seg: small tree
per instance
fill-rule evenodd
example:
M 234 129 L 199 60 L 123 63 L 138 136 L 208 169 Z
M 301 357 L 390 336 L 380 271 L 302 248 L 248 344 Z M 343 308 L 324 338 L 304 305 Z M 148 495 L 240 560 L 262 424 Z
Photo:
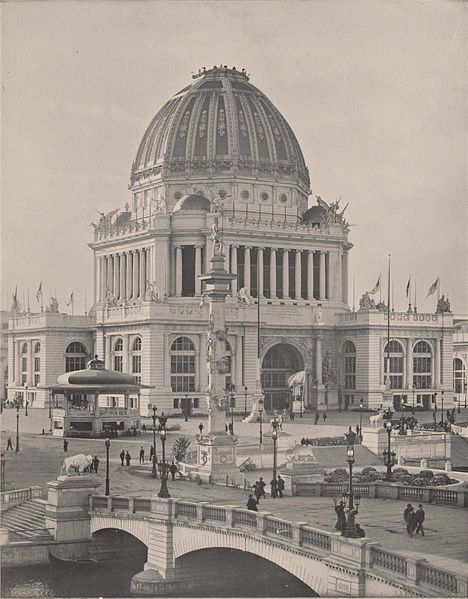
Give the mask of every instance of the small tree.
M 172 456 L 176 461 L 183 462 L 189 449 L 191 443 L 190 439 L 186 436 L 182 436 L 176 438 L 172 447 Z

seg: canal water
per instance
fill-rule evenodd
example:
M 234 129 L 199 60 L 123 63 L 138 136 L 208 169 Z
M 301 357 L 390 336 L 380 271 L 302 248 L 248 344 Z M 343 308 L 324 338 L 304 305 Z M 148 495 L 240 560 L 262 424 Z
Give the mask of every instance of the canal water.
M 1 597 L 36 598 L 48 597 L 67 598 L 130 597 L 130 580 L 133 575 L 143 570 L 143 563 L 132 563 L 112 565 L 41 565 L 2 570 Z M 286 572 L 274 566 L 256 563 L 245 569 L 244 564 L 231 562 L 228 570 L 237 570 L 236 582 L 233 586 L 231 577 L 228 584 L 211 592 L 203 589 L 203 582 L 199 593 L 190 592 L 190 597 L 309 597 L 317 595 L 301 582 Z M 211 563 L 211 576 L 222 579 L 227 570 L 217 569 L 218 564 Z M 266 571 L 264 567 L 271 568 L 270 574 Z M 253 556 L 255 562 L 261 559 Z

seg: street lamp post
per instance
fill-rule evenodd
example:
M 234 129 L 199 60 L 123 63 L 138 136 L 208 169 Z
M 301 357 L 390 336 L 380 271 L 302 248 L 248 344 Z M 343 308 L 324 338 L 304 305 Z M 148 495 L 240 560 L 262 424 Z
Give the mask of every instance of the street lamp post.
M 231 386 L 231 390 L 229 394 L 230 401 L 231 429 L 231 434 L 234 435 L 234 408 L 235 396 L 234 392 Z
M 28 385 L 25 385 L 25 416 L 28 416 Z
M 467 383 L 465 380 L 464 385 L 464 408 L 467 408 Z M 466 377 L 466 374 L 465 375 Z
M 259 401 L 259 408 L 258 406 L 259 412 L 259 442 L 261 446 L 263 443 L 263 416 L 264 404 L 263 397 L 261 397 Z
M 154 404 L 152 407 L 153 415 L 152 413 L 153 429 L 153 448 L 152 467 L 151 478 L 158 478 L 157 469 L 156 446 L 156 421 L 157 417 L 156 414 L 157 408 Z
M 360 412 L 359 437 L 359 441 L 361 445 L 362 443 L 363 438 L 362 431 L 362 417 L 363 403 L 363 399 L 361 398 L 359 406 Z
M 271 423 L 273 428 L 272 434 L 273 446 L 273 480 L 276 480 L 277 470 L 277 448 L 278 428 L 279 424 L 275 417 Z
M 302 420 L 303 416 L 303 403 L 304 399 L 303 390 L 302 393 L 300 396 L 300 417 Z
M 17 399 L 16 406 L 17 413 L 16 416 L 16 444 L 15 451 L 17 454 L 20 450 L 19 439 L 19 428 L 20 408 L 19 402 Z
M 393 451 L 391 451 L 391 438 L 392 424 L 390 420 L 387 420 L 385 424 L 385 430 L 386 428 L 388 442 L 387 446 L 387 450 L 383 450 L 384 462 L 387 469 L 386 476 L 386 480 L 390 482 L 392 475 L 392 469 L 395 464 L 395 459 L 396 453 Z
M 433 425 L 433 429 L 435 432 L 437 425 L 437 392 L 435 392 L 434 395 L 434 400 L 433 419 L 434 423 Z
M 404 434 L 404 426 L 403 407 L 404 403 L 403 396 L 402 394 L 400 397 L 400 425 L 399 434 L 402 435 Z
M 164 498 L 170 498 L 170 496 L 167 485 L 167 475 L 165 454 L 166 432 L 166 424 L 168 418 L 164 416 L 163 412 L 159 418 L 160 427 L 160 431 L 162 446 L 162 464 L 161 483 L 160 490 L 157 496 Z
M 108 438 L 105 439 L 106 455 L 106 469 L 105 490 L 105 495 L 109 497 L 110 491 L 110 487 L 109 466 L 109 459 L 110 439 Z
M 415 386 L 413 383 L 412 390 L 413 399 L 412 408 L 412 413 L 414 416 L 415 412 Z
M 244 386 L 244 418 L 248 417 L 247 416 L 247 397 L 248 387 L 246 386 Z
M 354 453 L 354 443 L 356 436 L 351 429 L 345 436 L 347 441 L 347 450 L 346 455 L 349 468 L 349 488 L 348 492 L 343 493 L 343 500 L 346 507 L 347 518 L 346 519 L 346 525 L 343 531 L 343 536 L 352 538 L 356 538 L 358 536 L 355 523 L 355 517 L 358 512 L 358 508 L 360 503 L 360 494 L 354 494 L 353 485 L 353 478 L 352 469 L 355 462 Z
M 185 401 L 184 414 L 184 418 L 185 422 L 188 422 L 188 394 L 189 393 L 185 392 Z
M 441 418 L 442 422 L 445 423 L 444 402 L 444 391 L 442 388 L 441 395 L 441 409 L 442 413 Z

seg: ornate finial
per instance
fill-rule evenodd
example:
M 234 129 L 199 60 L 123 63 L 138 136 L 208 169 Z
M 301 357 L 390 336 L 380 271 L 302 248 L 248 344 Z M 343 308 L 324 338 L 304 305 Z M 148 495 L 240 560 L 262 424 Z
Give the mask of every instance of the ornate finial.
M 219 66 L 215 65 L 210 69 L 205 68 L 207 67 L 202 67 L 202 69 L 198 69 L 197 73 L 192 72 L 192 79 L 197 79 L 206 75 L 210 74 L 227 73 L 231 73 L 237 76 L 242 76 L 245 80 L 249 81 L 250 76 L 244 67 L 240 72 L 235 66 L 231 67 L 227 65 L 220 64 Z

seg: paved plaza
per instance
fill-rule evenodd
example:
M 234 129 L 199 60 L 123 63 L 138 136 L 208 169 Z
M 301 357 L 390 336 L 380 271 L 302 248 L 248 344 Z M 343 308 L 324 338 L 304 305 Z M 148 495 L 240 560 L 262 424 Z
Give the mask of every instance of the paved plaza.
M 371 540 L 380 542 L 387 549 L 426 558 L 430 561 L 453 570 L 467 569 L 468 559 L 468 514 L 466 510 L 436 505 L 426 505 L 426 536 L 410 538 L 406 532 L 402 515 L 406 502 L 375 499 L 362 499 L 358 520 Z M 57 477 L 64 456 L 62 439 L 41 434 L 42 428 L 48 430 L 47 410 L 32 410 L 27 418 L 21 412 L 21 452 L 8 452 L 6 478 L 18 487 L 37 485 L 44 487 L 46 482 Z M 111 441 L 111 493 L 125 495 L 149 495 L 158 491 L 160 482 L 142 476 L 138 460 L 139 447 L 143 444 L 148 458 L 152 433 L 134 438 L 122 438 Z M 260 509 L 290 521 L 306 521 L 315 527 L 334 532 L 335 517 L 333 498 L 291 497 L 273 500 L 268 496 L 260 505 Z M 178 480 L 168 482 L 172 497 L 193 501 L 208 501 L 245 507 L 248 491 L 206 484 L 201 485 Z M 330 413 L 326 424 L 315 425 L 306 417 L 302 422 L 286 423 L 282 443 L 287 444 L 304 436 L 333 436 L 344 433 L 351 414 Z M 88 440 L 70 439 L 68 455 L 79 453 L 90 453 L 99 457 L 101 461 L 98 477 L 102 485 L 96 492 L 104 492 L 105 452 L 103 440 L 92 439 Z M 194 436 L 198 431 L 199 419 L 186 421 L 176 420 L 182 430 L 168 434 L 168 449 L 177 435 L 186 434 L 193 438 L 192 449 L 195 449 Z M 258 425 L 235 422 L 235 427 L 242 443 L 255 442 Z M 14 443 L 15 410 L 5 410 L 2 421 L 2 442 L 5 447 L 7 435 L 11 435 Z M 122 448 L 128 449 L 133 456 L 131 468 L 121 467 L 118 455 Z M 268 483 L 271 477 L 271 468 L 247 473 L 246 478 L 251 483 L 261 475 Z M 338 457 L 344 450 L 338 447 L 332 448 Z M 454 474 L 463 480 L 468 475 Z M 267 444 L 265 451 L 272 451 Z M 467 417 L 461 413 L 460 420 Z M 158 439 L 158 449 L 160 457 L 160 444 Z M 342 467 L 346 463 L 343 456 Z M 369 465 L 364 462 L 358 466 Z

